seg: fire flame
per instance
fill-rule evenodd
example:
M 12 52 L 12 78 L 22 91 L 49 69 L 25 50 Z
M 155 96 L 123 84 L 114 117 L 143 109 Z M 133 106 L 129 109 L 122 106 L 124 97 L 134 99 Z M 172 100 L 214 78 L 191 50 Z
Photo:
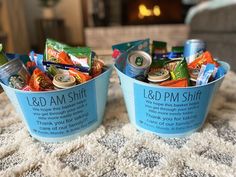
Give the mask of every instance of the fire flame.
M 152 16 L 159 16 L 161 15 L 161 11 L 159 6 L 157 5 L 154 6 L 153 9 L 148 9 L 144 4 L 140 4 L 139 7 L 139 12 L 138 17 L 141 19 L 145 18 L 143 17 Z

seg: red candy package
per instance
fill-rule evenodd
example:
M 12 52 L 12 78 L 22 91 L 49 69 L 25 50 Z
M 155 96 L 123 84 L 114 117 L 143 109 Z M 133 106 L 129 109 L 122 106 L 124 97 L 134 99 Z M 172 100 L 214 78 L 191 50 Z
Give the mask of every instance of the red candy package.
M 99 59 L 95 59 L 92 66 L 92 74 L 91 72 L 92 77 L 95 77 L 101 74 L 102 73 L 102 69 L 105 64 L 104 64 L 103 60 Z
M 217 68 L 219 65 L 213 58 L 209 51 L 206 51 L 199 56 L 192 62 L 188 65 L 188 68 L 191 69 L 200 69 L 203 64 L 205 65 L 208 64 L 214 64 Z
M 35 91 L 46 91 L 53 90 L 54 88 L 54 86 L 52 82 L 48 76 L 39 69 L 37 68 L 34 70 L 29 82 L 30 90 Z

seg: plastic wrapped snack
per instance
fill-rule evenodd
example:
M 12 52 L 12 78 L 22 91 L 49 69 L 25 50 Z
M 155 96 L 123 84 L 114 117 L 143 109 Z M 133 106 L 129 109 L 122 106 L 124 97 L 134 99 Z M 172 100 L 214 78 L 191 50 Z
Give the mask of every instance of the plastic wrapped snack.
M 48 76 L 39 69 L 37 68 L 34 70 L 29 82 L 30 90 L 35 91 L 44 91 L 53 90 L 54 88 L 54 86 L 52 82 Z
M 52 63 L 65 65 L 68 66 L 76 66 L 81 70 L 89 72 L 91 68 L 92 64 L 91 49 L 87 47 L 71 47 L 67 45 L 60 43 L 51 39 L 47 39 L 45 48 L 44 59 L 44 64 L 48 64 Z

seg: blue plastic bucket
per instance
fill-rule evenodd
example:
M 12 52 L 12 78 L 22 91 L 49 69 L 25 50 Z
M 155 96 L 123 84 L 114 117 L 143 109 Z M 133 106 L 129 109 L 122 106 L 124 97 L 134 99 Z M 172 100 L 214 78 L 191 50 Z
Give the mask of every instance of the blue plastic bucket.
M 18 90 L 12 88 L 1 83 L 1 85 L 10 100 L 20 114 L 24 121 L 30 134 L 35 138 L 41 141 L 50 142 L 56 142 L 69 140 L 90 132 L 96 129 L 101 123 L 103 118 L 107 97 L 109 81 L 113 66 L 110 66 L 106 71 L 97 77 L 87 82 L 67 89 L 43 92 L 30 92 Z
M 129 77 L 122 72 L 121 73 L 122 66 L 118 63 L 116 63 L 115 67 L 119 77 L 129 118 L 131 122 L 138 130 L 150 132 L 158 135 L 162 137 L 180 137 L 188 135 L 202 127 L 208 113 L 211 103 L 216 92 L 220 86 L 224 78 L 224 77 L 209 83 L 207 85 L 182 88 L 177 88 L 163 87 L 142 82 Z M 224 62 L 220 62 L 227 72 L 228 72 L 230 68 L 229 64 Z

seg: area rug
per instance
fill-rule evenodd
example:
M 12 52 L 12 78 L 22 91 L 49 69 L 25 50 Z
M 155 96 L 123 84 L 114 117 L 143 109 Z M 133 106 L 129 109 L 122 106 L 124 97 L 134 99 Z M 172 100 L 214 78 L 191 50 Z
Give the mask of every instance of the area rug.
M 113 177 L 160 177 L 164 176 L 171 177 L 231 177 L 236 176 L 236 74 L 232 72 L 229 73 L 223 83 L 216 97 L 208 115 L 206 122 L 201 130 L 185 138 L 165 139 L 161 138 L 150 133 L 143 133 L 138 131 L 129 122 L 121 90 L 119 86 L 119 81 L 114 71 L 111 78 L 110 82 L 107 105 L 103 123 L 99 128 L 92 133 L 78 138 L 72 141 L 57 144 L 53 143 L 42 143 L 32 138 L 28 133 L 25 126 L 4 93 L 0 94 L 0 176 L 41 177 L 67 177 L 80 176 Z

